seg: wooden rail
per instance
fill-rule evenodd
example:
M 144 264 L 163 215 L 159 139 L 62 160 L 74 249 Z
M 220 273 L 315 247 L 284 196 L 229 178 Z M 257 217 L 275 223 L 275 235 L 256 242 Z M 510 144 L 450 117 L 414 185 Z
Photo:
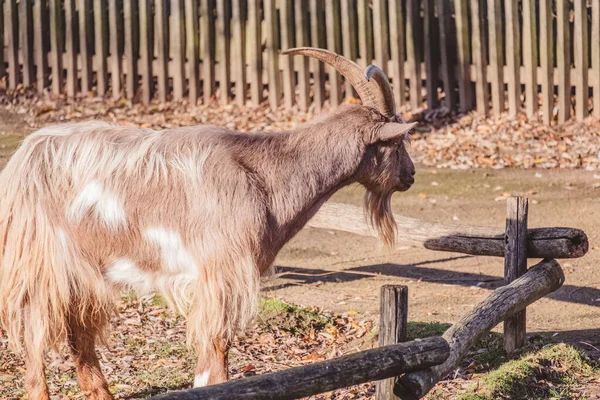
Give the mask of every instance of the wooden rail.
M 9 89 L 21 85 L 73 97 L 95 93 L 102 96 L 111 90 L 114 98 L 124 97 L 143 102 L 187 99 L 192 102 L 219 98 L 221 102 L 260 103 L 267 97 L 272 108 L 279 107 L 282 99 L 286 108 L 319 109 L 327 97 L 333 106 L 355 93 L 333 70 L 299 57 L 292 59 L 280 55 L 280 50 L 300 46 L 324 47 L 366 64 L 373 62 L 385 70 L 392 80 L 397 105 L 415 108 L 438 108 L 443 95 L 445 106 L 497 115 L 509 109 L 513 114 L 521 109 L 521 94 L 528 115 L 535 116 L 539 107 L 547 124 L 554 121 L 554 109 L 558 108 L 558 122 L 565 122 L 571 115 L 581 120 L 591 113 L 600 117 L 600 51 L 597 44 L 600 39 L 600 2 L 581 0 L 453 0 L 204 0 L 200 2 L 189 0 L 0 0 L 0 79 L 4 78 Z M 508 105 L 504 104 L 505 91 L 503 83 L 507 83 Z M 590 89 L 594 91 L 593 102 L 587 102 Z M 553 94 L 557 86 L 559 95 L 556 103 Z M 326 94 L 324 82 L 327 78 L 330 83 Z M 574 86 L 576 97 L 570 98 Z

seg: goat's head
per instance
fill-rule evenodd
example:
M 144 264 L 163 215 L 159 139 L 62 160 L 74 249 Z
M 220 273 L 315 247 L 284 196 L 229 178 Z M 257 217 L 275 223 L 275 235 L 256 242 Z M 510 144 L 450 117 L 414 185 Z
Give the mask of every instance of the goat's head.
M 414 182 L 415 167 L 405 147 L 409 142 L 409 133 L 415 124 L 407 124 L 395 111 L 395 100 L 387 77 L 383 71 L 375 65 L 371 65 L 364 69 L 351 60 L 326 50 L 305 47 L 286 50 L 284 54 L 309 56 L 320 60 L 332 66 L 350 82 L 362 100 L 363 106 L 352 112 L 356 126 L 352 128 L 362 130 L 366 149 L 362 160 L 356 174 L 356 180 L 367 188 L 366 204 L 372 223 L 376 226 L 383 241 L 389 245 L 393 245 L 396 226 L 391 209 L 391 197 L 394 192 L 408 190 Z

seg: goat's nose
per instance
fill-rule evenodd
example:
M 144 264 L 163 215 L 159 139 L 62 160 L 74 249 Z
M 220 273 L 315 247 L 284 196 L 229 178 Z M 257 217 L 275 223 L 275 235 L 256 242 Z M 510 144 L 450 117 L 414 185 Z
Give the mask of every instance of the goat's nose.
M 415 180 L 413 176 L 411 176 L 406 179 L 406 183 L 410 185 L 414 184 Z

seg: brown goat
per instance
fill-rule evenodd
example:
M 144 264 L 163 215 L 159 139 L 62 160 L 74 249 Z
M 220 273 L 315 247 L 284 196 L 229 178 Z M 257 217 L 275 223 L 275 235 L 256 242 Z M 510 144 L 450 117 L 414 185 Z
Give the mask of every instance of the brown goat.
M 354 181 L 367 187 L 366 207 L 384 242 L 393 243 L 395 231 L 389 200 L 394 192 L 407 190 L 414 182 L 414 167 L 404 147 L 411 126 L 397 117 L 389 83 L 382 71 L 372 65 L 365 71 L 356 64 L 327 51 L 304 48 L 289 53 L 314 56 L 336 67 L 356 87 L 364 105 L 345 107 L 328 118 L 290 132 L 270 134 L 240 133 L 208 125 L 157 131 L 114 126 L 98 122 L 60 125 L 43 128 L 27 138 L 0 175 L 0 320 L 13 349 L 25 352 L 27 393 L 30 400 L 48 399 L 43 360 L 45 352 L 67 339 L 75 361 L 79 384 L 89 399 L 112 399 L 93 347 L 106 328 L 120 290 L 126 288 L 141 292 L 158 291 L 175 310 L 187 316 L 188 342 L 199 352 L 194 387 L 217 383 L 227 380 L 227 349 L 237 330 L 244 328 L 254 313 L 259 293 L 259 278 L 271 265 L 282 246 L 296 234 L 333 193 Z

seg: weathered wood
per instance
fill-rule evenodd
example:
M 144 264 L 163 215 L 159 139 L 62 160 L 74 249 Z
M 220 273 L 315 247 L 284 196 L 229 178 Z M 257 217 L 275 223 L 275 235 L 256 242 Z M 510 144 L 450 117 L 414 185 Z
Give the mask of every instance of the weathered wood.
M 230 25 L 228 9 L 228 1 L 224 0 L 217 0 L 217 16 L 216 20 L 217 30 L 217 38 L 218 44 L 217 48 L 219 51 L 218 55 L 219 69 L 219 90 L 220 94 L 219 99 L 221 104 L 227 104 L 231 96 L 231 74 L 230 51 Z
M 188 86 L 189 103 L 196 104 L 199 97 L 199 86 L 200 82 L 199 77 L 199 35 L 198 12 L 198 3 L 193 0 L 185 0 L 185 22 L 186 32 L 185 36 L 187 60 Z
M 358 31 L 359 53 L 364 66 L 370 65 L 373 59 L 373 50 L 372 46 L 373 36 L 373 31 L 371 15 L 370 0 L 357 0 L 358 27 Z
M 95 49 L 95 58 L 96 84 L 98 95 L 103 96 L 105 95 L 108 87 L 108 73 L 107 69 L 108 47 L 109 38 L 108 35 L 108 26 L 106 0 L 94 0 L 94 27 Z
M 486 40 L 483 28 L 485 26 L 483 16 L 479 6 L 479 0 L 471 0 L 472 45 L 473 57 L 473 62 L 475 66 L 476 76 L 476 108 L 478 113 L 482 115 L 488 115 L 489 109 L 488 84 L 486 76 L 486 69 L 487 65 L 486 56 Z
M 485 334 L 500 322 L 536 301 L 561 287 L 564 281 L 564 274 L 559 264 L 554 260 L 545 260 L 530 269 L 527 273 L 510 284 L 497 289 L 489 296 L 449 329 L 443 335 L 450 345 L 450 355 L 444 363 L 426 370 L 409 373 L 400 378 L 395 388 L 395 394 L 402 399 L 413 399 L 423 397 L 436 383 L 454 370 L 472 346 Z
M 405 78 L 404 74 L 405 54 L 405 49 L 404 20 L 402 6 L 402 0 L 389 0 L 390 34 L 390 43 L 392 63 L 392 84 L 396 105 L 402 105 L 405 101 Z
M 558 123 L 563 124 L 570 118 L 571 110 L 571 83 L 570 79 L 571 65 L 570 30 L 569 13 L 569 0 L 556 0 L 557 18 L 557 46 L 556 51 L 558 56 L 556 56 L 558 73 Z
M 499 116 L 504 110 L 505 93 L 503 72 L 504 64 L 502 29 L 502 25 L 503 17 L 501 0 L 488 0 L 487 11 L 487 15 L 489 38 L 489 50 L 491 82 L 492 103 L 494 115 Z
M 6 20 L 5 24 L 6 30 L 6 39 L 8 43 L 7 49 L 8 53 L 7 59 L 8 63 L 8 87 L 14 89 L 21 81 L 20 77 L 19 58 L 18 52 L 19 48 L 18 12 L 17 7 L 16 0 L 6 0 L 5 7 Z
M 505 252 L 505 230 L 501 228 L 475 227 L 427 222 L 394 214 L 397 227 L 397 247 L 409 245 L 440 251 L 448 251 L 473 255 L 504 256 Z M 586 235 L 582 230 L 571 228 L 537 228 L 528 230 L 528 239 L 527 254 L 529 258 L 578 258 L 586 254 L 588 250 L 588 240 Z M 316 228 L 339 230 L 365 236 L 377 237 L 377 233 L 367 224 L 361 207 L 338 203 L 325 203 L 317 214 L 306 225 Z
M 123 2 L 124 28 L 124 61 L 126 73 L 125 80 L 125 86 L 126 98 L 132 100 L 135 95 L 137 87 L 137 66 L 138 60 L 134 49 L 135 37 L 138 26 L 135 10 L 135 2 L 131 0 Z
M 438 79 L 439 73 L 438 69 L 439 63 L 439 41 L 436 29 L 434 10 L 434 0 L 426 0 L 423 2 L 424 22 L 424 38 L 423 43 L 425 67 L 426 71 L 426 96 L 429 109 L 434 109 L 439 106 L 438 91 Z
M 4 32 L 5 28 L 4 19 L 4 5 L 3 1 L 0 1 L 0 44 L 2 44 L 2 51 L 0 51 L 0 81 L 6 74 L 5 66 L 4 47 Z M 36 0 L 39 2 L 40 0 Z
M 597 1 L 592 7 L 592 40 L 591 38 L 592 46 L 592 57 L 593 79 L 593 113 L 596 118 L 600 118 L 600 5 Z
M 596 118 L 600 118 L 600 5 L 597 1 L 592 7 L 592 57 L 593 79 L 593 113 Z
M 373 0 L 372 8 L 373 12 L 374 45 L 375 55 L 375 61 L 382 70 L 387 73 L 387 69 L 389 58 L 388 49 L 389 43 L 389 37 L 385 1 L 383 0 Z
M 202 45 L 202 67 L 203 93 L 204 103 L 208 104 L 210 101 L 215 89 L 215 25 L 213 9 L 214 11 L 214 0 L 201 1 L 201 38 L 200 38 Z
M 34 73 L 33 41 L 33 24 L 31 4 L 31 0 L 20 0 L 19 5 L 19 23 L 20 37 L 19 41 L 21 47 L 22 63 L 23 85 L 27 87 L 31 86 L 35 80 Z
M 420 9 L 418 0 L 406 0 L 406 49 L 407 55 L 408 75 L 410 84 L 409 88 L 410 92 L 410 104 L 413 109 L 420 108 L 422 102 L 421 91 L 420 54 L 419 38 L 420 36 L 420 16 L 419 18 Z
M 380 314 L 378 340 L 380 347 L 393 344 L 405 342 L 407 338 L 408 294 L 408 287 L 400 285 L 385 285 L 381 287 L 380 296 Z M 393 389 L 397 378 L 393 377 L 388 379 L 376 382 L 376 400 L 389 400 L 394 398 Z
M 340 7 L 339 0 L 330 0 L 326 2 L 326 13 L 327 47 L 329 50 L 339 54 L 340 52 Z M 335 68 L 328 65 L 327 67 L 330 93 L 329 96 L 331 106 L 335 107 L 340 104 L 342 92 L 341 81 L 340 76 Z
M 537 56 L 537 41 L 535 0 L 523 0 L 523 61 L 525 69 L 525 88 L 526 110 L 528 117 L 533 117 L 538 109 L 537 66 L 538 57 Z
M 341 20 L 342 36 L 343 55 L 351 60 L 357 60 L 357 42 L 355 41 L 354 34 L 356 31 L 354 17 L 356 10 L 354 7 L 354 0 L 341 0 L 341 10 L 342 16 Z M 358 97 L 356 92 L 348 80 L 345 80 L 345 98 Z
M 451 24 L 452 12 L 451 7 L 452 3 L 445 0 L 438 0 L 438 18 L 440 34 L 440 51 L 441 71 L 445 96 L 444 100 L 446 108 L 450 109 L 454 109 L 456 100 L 456 96 L 454 88 L 455 81 L 454 72 L 454 63 L 452 54 L 452 50 L 456 47 L 451 38 Z
M 507 84 L 508 95 L 509 113 L 513 116 L 517 115 L 521 107 L 520 59 L 520 44 L 519 19 L 518 0 L 505 0 L 506 36 L 506 54 L 508 85 Z
M 245 28 L 245 19 L 244 10 L 246 5 L 244 0 L 232 0 L 232 7 L 233 39 L 235 45 L 234 52 L 234 59 L 235 61 L 233 70 L 235 85 L 235 98 L 238 105 L 245 105 L 247 94 L 246 65 L 246 51 Z
M 92 6 L 89 0 L 79 0 L 79 49 L 81 65 L 80 64 L 81 74 L 81 90 L 84 95 L 88 94 L 92 87 L 92 74 L 93 68 L 92 63 L 93 47 L 92 16 L 91 12 Z
M 50 36 L 51 46 L 52 90 L 53 94 L 57 95 L 61 93 L 63 84 L 63 71 L 62 62 L 63 50 L 61 36 L 62 38 L 62 25 L 61 4 L 60 0 L 49 0 L 50 16 Z
M 574 24 L 574 43 L 575 49 L 574 54 L 575 68 L 576 72 L 575 75 L 576 99 L 575 103 L 576 113 L 576 118 L 581 121 L 587 117 L 589 112 L 588 107 L 589 93 L 588 80 L 589 68 L 588 61 L 588 18 L 586 0 L 574 0 L 574 13 L 575 17 Z
M 527 272 L 527 236 L 528 214 L 528 202 L 527 198 L 517 197 L 511 197 L 507 201 L 506 238 L 506 247 L 504 261 L 504 273 L 505 283 L 509 284 Z M 511 353 L 520 348 L 525 344 L 526 336 L 526 311 L 525 309 L 504 321 L 504 346 L 507 353 Z
M 256 105 L 262 103 L 263 99 L 263 84 L 262 39 L 262 21 L 260 13 L 261 0 L 248 0 L 248 43 L 249 51 L 248 55 L 249 73 L 251 101 Z
M 326 46 L 325 35 L 325 24 L 324 5 L 321 0 L 310 0 L 310 13 L 311 35 L 311 43 L 313 47 L 323 48 Z M 310 63 L 314 81 L 313 90 L 313 102 L 317 110 L 320 111 L 325 100 L 325 64 L 314 58 L 310 58 Z
M 539 7 L 540 33 L 540 57 L 541 75 L 542 97 L 542 115 L 544 123 L 549 125 L 552 119 L 554 104 L 554 89 L 553 74 L 554 70 L 553 63 L 554 41 L 553 27 L 552 4 L 551 0 L 539 0 Z
M 110 49 L 110 56 L 112 95 L 113 99 L 119 99 L 121 95 L 122 60 L 121 47 L 119 41 L 120 34 L 119 33 L 119 28 L 120 22 L 119 17 L 118 0 L 109 0 L 108 4 L 109 12 Z M 157 9 L 158 11 L 159 4 L 162 0 L 157 0 Z
M 279 66 L 279 52 L 280 48 L 279 43 L 278 24 L 277 17 L 276 0 L 264 0 L 265 23 L 267 31 L 266 39 L 266 43 L 268 59 L 268 81 L 269 103 L 272 110 L 277 110 L 282 95 L 281 88 L 281 84 Z
M 381 347 L 352 354 L 332 360 L 294 368 L 278 372 L 241 379 L 222 384 L 170 393 L 154 397 L 157 400 L 186 400 L 199 399 L 228 400 L 233 397 L 238 400 L 263 399 L 295 399 L 373 380 L 383 379 L 398 375 L 404 372 L 417 370 L 439 364 L 447 358 L 449 349 L 446 341 L 438 336 L 426 339 Z
M 471 53 L 469 45 L 470 41 L 468 25 L 468 7 L 467 0 L 454 0 L 455 8 L 456 29 L 458 54 L 458 68 L 459 104 L 461 112 L 467 112 L 472 108 L 473 100 L 472 86 L 470 76 Z
M 46 16 L 48 11 L 45 0 L 35 0 L 33 7 L 34 53 L 36 68 L 36 74 L 37 90 L 39 94 L 44 93 L 45 89 L 48 84 L 48 61 L 47 46 L 48 26 Z M 3 54 L 0 57 L 0 78 L 2 78 L 4 65 Z M 0 43 L 4 43 L 2 36 L 3 32 L 2 22 L 0 22 Z M 0 14 L 2 13 L 2 8 L 0 5 Z M 2 21 L 2 14 L 0 18 Z
M 64 4 L 65 20 L 65 53 L 66 61 L 65 66 L 67 71 L 66 90 L 68 97 L 75 97 L 78 89 L 78 73 L 77 60 L 76 43 L 77 37 L 76 32 L 77 28 L 76 9 L 75 0 L 65 0 Z
M 294 66 L 294 57 L 283 57 L 281 60 L 281 65 L 283 80 L 284 105 L 288 111 L 295 104 L 295 92 L 296 84 Z M 286 50 L 294 47 L 293 40 L 293 16 L 292 11 L 293 7 L 292 0 L 280 2 L 280 19 L 281 49 Z
M 144 104 L 149 104 L 152 98 L 154 86 L 153 81 L 153 71 L 152 67 L 154 56 L 152 15 L 151 9 L 152 5 L 151 0 L 139 0 L 140 42 L 140 68 L 142 95 L 142 100 Z
M 169 29 L 171 36 L 171 52 L 173 68 L 172 70 L 173 94 L 173 99 L 177 101 L 182 100 L 184 96 L 185 90 L 185 18 L 183 14 L 183 7 L 182 0 L 171 0 L 171 21 Z M 229 68 L 229 59 L 225 59 L 224 69 Z M 227 18 L 223 14 L 222 19 Z
M 307 111 L 310 104 L 310 79 L 309 58 L 304 56 L 297 56 L 296 59 L 298 82 L 298 104 L 301 111 Z M 308 17 L 307 13 L 308 9 L 308 0 L 294 0 L 295 11 L 294 13 L 295 17 L 296 41 L 295 45 L 298 47 L 304 47 L 310 45 L 309 36 Z

